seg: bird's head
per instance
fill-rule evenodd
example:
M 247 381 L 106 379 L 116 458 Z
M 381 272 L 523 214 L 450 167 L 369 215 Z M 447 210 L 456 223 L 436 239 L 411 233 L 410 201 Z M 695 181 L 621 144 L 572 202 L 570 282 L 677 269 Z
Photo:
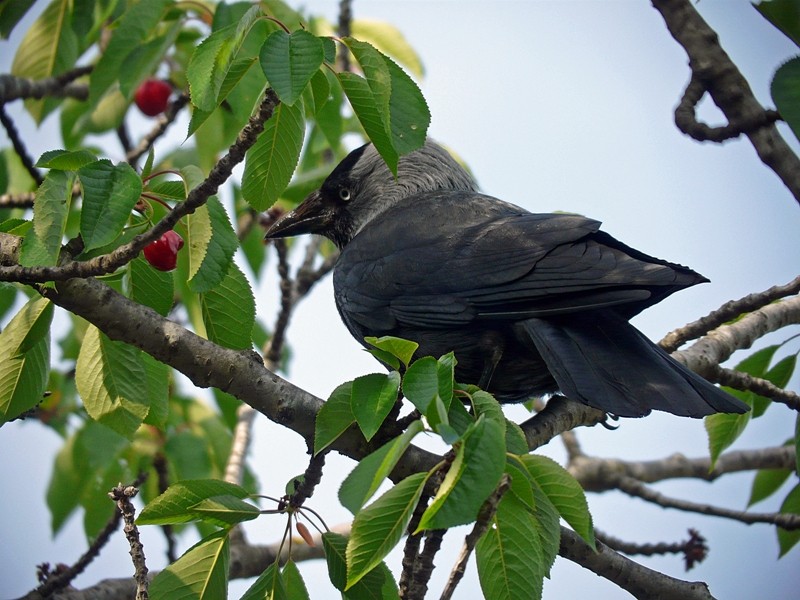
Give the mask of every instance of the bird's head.
M 341 249 L 374 217 L 403 199 L 419 193 L 441 190 L 457 190 L 474 191 L 477 187 L 469 173 L 455 161 L 449 153 L 435 143 L 428 141 L 423 147 L 400 158 L 397 179 L 390 171 L 372 144 L 366 144 L 351 152 L 330 174 L 319 189 L 308 196 L 301 204 L 274 223 L 266 233 L 267 239 L 287 237 L 308 233 L 320 234 L 330 239 Z

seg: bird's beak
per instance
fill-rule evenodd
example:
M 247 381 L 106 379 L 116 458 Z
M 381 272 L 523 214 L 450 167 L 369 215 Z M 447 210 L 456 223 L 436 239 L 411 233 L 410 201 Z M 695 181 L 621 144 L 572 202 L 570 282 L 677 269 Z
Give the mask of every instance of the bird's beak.
M 309 195 L 304 201 L 293 210 L 279 218 L 267 231 L 265 235 L 266 239 L 284 238 L 307 233 L 320 233 L 325 231 L 333 221 L 333 211 L 324 204 L 322 195 L 319 190 Z

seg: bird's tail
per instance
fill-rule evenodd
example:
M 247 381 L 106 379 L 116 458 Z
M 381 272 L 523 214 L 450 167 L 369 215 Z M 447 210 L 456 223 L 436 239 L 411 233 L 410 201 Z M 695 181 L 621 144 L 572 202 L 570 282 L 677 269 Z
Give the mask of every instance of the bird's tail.
M 598 311 L 590 315 L 571 315 L 546 319 L 532 318 L 519 323 L 537 348 L 564 395 L 617 416 L 638 417 L 646 415 L 652 410 L 661 410 L 681 416 L 701 417 L 718 412 L 741 413 L 750 410 L 748 406 L 678 363 L 620 316 L 611 311 Z

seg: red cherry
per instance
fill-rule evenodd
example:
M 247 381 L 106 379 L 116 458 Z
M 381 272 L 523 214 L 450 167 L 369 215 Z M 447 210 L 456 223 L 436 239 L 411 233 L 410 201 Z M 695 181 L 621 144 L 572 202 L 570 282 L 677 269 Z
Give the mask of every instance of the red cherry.
M 171 86 L 165 81 L 154 79 L 148 79 L 141 84 L 135 93 L 134 99 L 137 106 L 146 116 L 156 116 L 162 113 L 166 109 L 172 90 Z
M 181 236 L 174 231 L 170 230 L 163 234 L 161 238 L 147 245 L 143 250 L 145 258 L 150 265 L 159 270 L 164 271 L 170 271 L 176 268 L 177 260 L 177 253 L 184 246 L 184 241 Z

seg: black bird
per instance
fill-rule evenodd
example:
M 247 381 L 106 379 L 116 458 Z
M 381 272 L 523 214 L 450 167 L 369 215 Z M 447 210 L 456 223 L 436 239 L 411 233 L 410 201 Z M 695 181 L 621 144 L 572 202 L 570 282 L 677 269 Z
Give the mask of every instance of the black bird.
M 342 251 L 333 273 L 336 306 L 349 331 L 362 345 L 365 336 L 393 335 L 419 342 L 418 356 L 439 356 L 452 350 L 457 358 L 456 377 L 461 382 L 478 384 L 504 403 L 559 390 L 570 398 L 618 416 L 640 417 L 654 409 L 696 418 L 716 412 L 746 412 L 747 406 L 681 365 L 627 322 L 632 316 L 676 291 L 708 280 L 685 267 L 655 258 L 624 245 L 599 229 L 600 222 L 572 214 L 536 214 L 479 192 L 473 179 L 444 149 L 429 141 L 423 148 L 400 158 L 396 179 L 370 143 L 352 151 L 333 171 L 318 190 L 267 230 L 267 239 L 313 232 L 329 238 Z

